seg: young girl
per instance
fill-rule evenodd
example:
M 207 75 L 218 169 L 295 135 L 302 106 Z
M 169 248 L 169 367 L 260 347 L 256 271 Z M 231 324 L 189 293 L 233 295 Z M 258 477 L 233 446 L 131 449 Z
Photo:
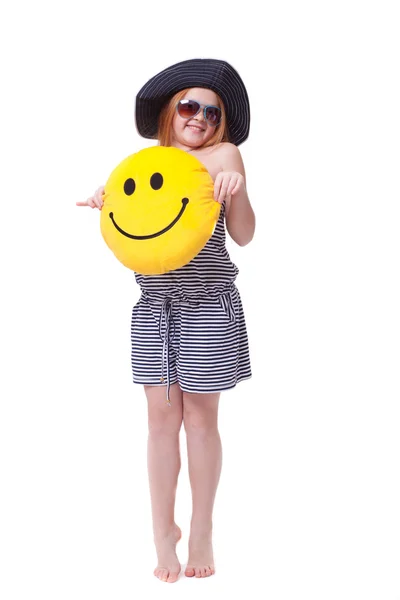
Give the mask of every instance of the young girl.
M 238 73 L 225 61 L 210 59 L 192 59 L 169 67 L 151 79 L 139 92 L 136 99 L 136 123 L 138 131 L 145 138 L 158 138 L 160 145 L 176 147 L 191 153 L 203 163 L 214 180 L 214 198 L 222 207 L 214 233 L 204 248 L 188 265 L 163 275 L 153 276 L 134 274 L 143 294 L 132 311 L 132 359 L 133 381 L 144 385 L 148 403 L 148 464 L 154 535 L 158 561 L 154 574 L 162 581 L 177 582 L 181 568 L 175 549 L 182 532 L 174 520 L 175 495 L 180 467 L 179 433 L 183 422 L 187 438 L 187 449 L 192 498 L 192 513 L 186 577 L 207 577 L 215 572 L 212 545 L 212 512 L 221 469 L 222 453 L 217 423 L 220 392 L 235 387 L 238 382 L 251 376 L 247 336 L 241 300 L 235 282 L 239 270 L 231 261 L 225 246 L 225 225 L 232 239 L 242 247 L 252 240 L 255 228 L 255 217 L 246 191 L 244 166 L 237 146 L 248 137 L 250 121 L 249 101 L 245 87 Z M 169 344 L 168 363 L 170 403 L 166 403 L 166 382 L 159 377 L 163 370 L 165 335 Z M 87 201 L 76 204 L 102 209 L 103 185 Z

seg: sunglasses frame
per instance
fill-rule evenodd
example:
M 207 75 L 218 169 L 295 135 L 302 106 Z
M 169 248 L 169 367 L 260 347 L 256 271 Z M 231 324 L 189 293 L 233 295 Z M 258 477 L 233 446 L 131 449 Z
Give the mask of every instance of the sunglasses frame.
M 193 99 L 182 99 L 177 102 L 176 109 L 179 116 L 184 119 L 188 120 L 196 116 L 201 110 L 203 107 L 203 113 L 204 119 L 209 126 L 214 127 L 218 126 L 222 120 L 222 112 L 221 108 L 215 105 L 202 105 L 197 101 Z M 199 109 L 194 114 L 189 117 L 183 117 L 179 112 L 179 108 L 180 104 L 185 101 L 189 103 L 190 102 L 194 102 L 199 105 Z M 206 112 L 207 108 L 217 108 L 220 113 L 220 118 L 218 123 L 214 124 L 210 123 L 206 116 Z

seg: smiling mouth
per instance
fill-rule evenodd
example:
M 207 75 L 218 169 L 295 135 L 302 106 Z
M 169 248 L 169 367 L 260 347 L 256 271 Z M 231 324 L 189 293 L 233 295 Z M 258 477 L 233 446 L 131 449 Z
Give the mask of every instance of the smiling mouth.
M 195 125 L 189 124 L 185 127 L 187 127 L 193 130 L 200 131 L 198 132 L 203 132 L 204 130 L 203 128 Z
M 147 235 L 141 236 L 130 234 L 126 232 L 118 226 L 114 219 L 114 216 L 112 212 L 108 213 L 113 224 L 118 231 L 122 234 L 131 239 L 139 240 L 143 240 L 150 239 L 157 237 L 165 233 L 173 227 L 179 220 L 183 214 L 189 201 L 189 198 L 182 198 L 182 207 L 180 211 L 173 221 L 167 226 L 163 229 L 155 233 Z

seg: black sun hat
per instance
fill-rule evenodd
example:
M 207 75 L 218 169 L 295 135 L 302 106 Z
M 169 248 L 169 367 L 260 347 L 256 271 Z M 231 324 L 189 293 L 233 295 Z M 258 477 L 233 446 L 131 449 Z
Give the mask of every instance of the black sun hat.
M 248 95 L 243 82 L 237 71 L 228 63 L 222 60 L 212 59 L 190 59 L 175 64 L 165 69 L 153 77 L 141 88 L 136 97 L 136 107 L 135 114 L 137 130 L 142 137 L 153 139 L 157 137 L 158 125 L 158 120 L 161 110 L 168 100 L 176 93 L 184 88 L 203 87 L 211 89 L 221 97 L 225 108 L 229 140 L 237 146 L 246 140 L 249 134 L 250 122 L 250 109 Z

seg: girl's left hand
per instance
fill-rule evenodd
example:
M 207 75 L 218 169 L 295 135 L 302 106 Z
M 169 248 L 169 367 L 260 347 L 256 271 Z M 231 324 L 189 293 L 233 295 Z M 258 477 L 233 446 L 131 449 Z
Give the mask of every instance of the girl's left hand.
M 236 194 L 245 188 L 245 182 L 244 178 L 242 174 L 238 172 L 228 172 L 222 171 L 217 174 L 214 184 L 214 199 L 222 204 L 223 201 L 230 196 Z

